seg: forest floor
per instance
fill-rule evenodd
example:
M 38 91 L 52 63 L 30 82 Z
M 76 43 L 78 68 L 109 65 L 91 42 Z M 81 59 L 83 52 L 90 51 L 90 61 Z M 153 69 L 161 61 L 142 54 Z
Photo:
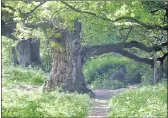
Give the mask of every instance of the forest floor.
M 88 115 L 87 118 L 107 118 L 108 116 L 108 112 L 110 112 L 109 102 L 112 97 L 118 95 L 120 93 L 125 91 L 129 89 L 133 89 L 137 88 L 137 85 L 132 85 L 127 88 L 122 88 L 113 90 L 105 89 L 93 90 L 93 91 L 95 94 L 95 96 L 93 104 L 91 110 Z
M 94 94 L 95 92 L 95 98 L 94 96 L 92 107 L 87 117 L 85 118 L 107 118 L 108 116 L 108 114 L 111 110 L 109 106 L 109 102 L 111 98 L 117 95 L 118 95 L 118 94 L 130 89 L 134 89 L 137 88 L 137 85 L 131 85 L 126 88 L 122 88 L 113 90 L 105 89 L 101 89 L 93 90 Z M 15 88 L 28 91 L 31 90 L 39 90 L 40 86 L 26 85 L 16 85 L 12 86 L 12 88 L 14 87 Z

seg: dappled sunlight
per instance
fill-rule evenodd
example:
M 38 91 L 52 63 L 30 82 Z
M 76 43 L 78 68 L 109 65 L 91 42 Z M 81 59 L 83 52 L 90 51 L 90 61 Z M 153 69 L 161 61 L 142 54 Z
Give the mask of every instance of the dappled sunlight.
M 109 113 L 111 110 L 110 106 L 109 105 L 109 100 L 120 93 L 124 93 L 125 91 L 130 90 L 130 88 L 133 88 L 132 86 L 129 86 L 128 88 L 116 89 L 117 90 L 101 89 L 92 91 L 95 93 L 95 96 L 93 104 L 91 109 L 87 118 L 98 117 L 103 118 L 107 117 Z M 134 86 L 134 88 L 135 90 L 137 87 L 138 86 Z
M 156 1 L 130 0 L 121 1 L 116 0 L 108 1 L 35 1 L 28 0 L 20 1 L 12 1 L 2 0 L 1 7 L 2 62 L 2 117 L 58 117 L 62 118 L 66 117 L 91 118 L 124 117 L 166 117 L 166 90 L 167 74 L 168 70 L 167 65 L 168 52 L 167 48 L 168 44 L 168 2 L 164 1 Z

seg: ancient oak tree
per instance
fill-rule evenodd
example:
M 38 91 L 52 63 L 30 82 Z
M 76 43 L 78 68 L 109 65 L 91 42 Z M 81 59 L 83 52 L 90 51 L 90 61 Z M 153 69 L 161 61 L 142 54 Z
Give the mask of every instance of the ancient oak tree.
M 124 5 L 116 3 L 108 2 L 100 2 L 100 4 L 95 4 L 91 2 L 75 3 L 70 3 L 63 1 L 59 2 L 47 1 L 39 2 L 37 6 L 34 2 L 27 3 L 33 5 L 33 8 L 29 7 L 26 8 L 27 4 L 23 2 L 24 5 L 22 5 L 23 10 L 19 9 L 14 9 L 14 6 L 18 4 L 14 2 L 13 7 L 12 5 L 7 2 L 3 2 L 2 8 L 3 6 L 2 21 L 2 35 L 3 35 L 16 41 L 19 38 L 11 34 L 15 33 L 16 23 L 22 23 L 25 29 L 29 28 L 32 30 L 36 29 L 37 30 L 43 29 L 47 30 L 50 29 L 61 35 L 57 37 L 51 34 L 51 40 L 53 41 L 53 45 L 51 46 L 53 63 L 52 64 L 52 69 L 49 77 L 46 81 L 43 86 L 43 90 L 52 90 L 58 86 L 63 88 L 64 90 L 74 92 L 74 91 L 86 93 L 92 93 L 92 91 L 86 87 L 86 85 L 83 73 L 83 68 L 84 60 L 90 57 L 97 55 L 101 55 L 105 53 L 115 52 L 134 60 L 140 62 L 150 65 L 152 68 L 155 67 L 154 63 L 154 59 L 149 57 L 149 55 L 145 56 L 135 54 L 130 52 L 129 49 L 136 48 L 136 50 L 151 54 L 154 51 L 157 55 L 155 61 L 159 62 L 163 67 L 164 61 L 168 55 L 166 48 L 168 46 L 168 42 L 164 39 L 158 43 L 154 44 L 155 40 L 153 35 L 158 31 L 163 33 L 165 38 L 165 32 L 168 32 L 168 25 L 164 19 L 164 23 L 161 23 L 162 19 L 162 16 L 153 15 L 157 17 L 154 22 L 154 23 L 150 20 L 152 16 L 145 8 L 146 3 L 138 2 L 139 1 L 125 3 Z M 122 35 L 123 41 L 117 42 L 112 42 L 107 44 L 93 45 L 88 45 L 82 46 L 81 39 L 81 23 L 74 19 L 79 19 L 85 27 L 87 23 L 99 29 L 94 31 L 90 30 L 87 30 L 87 33 L 93 32 L 93 39 L 96 34 L 101 34 L 104 38 L 108 34 L 99 32 L 100 29 L 104 30 L 104 28 L 106 32 L 111 32 L 111 30 L 107 30 L 112 27 L 116 30 L 125 28 L 129 25 L 130 29 L 129 29 L 127 34 Z M 39 55 L 39 40 L 35 40 L 35 43 L 32 39 L 29 39 L 19 42 L 16 49 L 20 55 L 17 62 L 15 50 L 13 48 L 13 58 L 16 63 L 22 63 L 23 66 L 28 65 L 32 62 L 36 62 L 39 64 L 41 63 Z M 139 28 L 146 28 L 145 33 L 137 38 L 140 38 L 135 40 L 136 36 L 131 32 Z M 157 11 L 161 11 L 161 12 L 167 19 L 167 6 L 165 6 L 164 2 L 161 2 Z M 56 27 L 53 25 L 58 25 L 57 22 L 53 24 L 53 19 L 58 17 L 62 19 L 61 27 Z M 67 21 L 74 21 L 74 26 L 72 31 L 68 29 Z M 12 15 L 7 15 L 5 9 L 8 8 L 12 11 L 7 13 L 13 13 Z M 144 37 L 147 39 L 142 39 L 143 35 L 147 35 L 147 31 L 152 37 Z M 13 18 L 20 16 L 20 21 L 15 22 Z M 19 14 L 18 16 L 14 16 L 14 12 Z M 141 9 L 140 14 L 138 13 L 138 9 Z M 99 27 L 92 24 L 97 23 Z M 151 6 L 153 6 L 153 2 L 150 2 Z M 115 15 L 114 11 L 115 12 L 120 15 Z M 115 23 L 119 23 L 121 25 L 116 25 Z M 127 10 L 122 11 L 125 7 Z M 110 35 L 116 34 L 117 31 Z M 162 13 L 166 10 L 166 14 Z M 133 18 L 130 14 L 134 14 Z M 147 17 L 147 21 L 143 20 Z M 151 8 L 148 5 L 147 8 Z M 116 11 L 120 11 L 121 9 L 121 13 Z M 125 13 L 126 11 L 131 13 Z M 138 16 L 142 14 L 144 16 Z M 158 16 L 160 20 L 157 20 Z M 92 27 L 87 28 L 91 29 Z M 8 5 L 4 4 L 8 3 Z M 144 19 L 140 18 L 143 17 Z

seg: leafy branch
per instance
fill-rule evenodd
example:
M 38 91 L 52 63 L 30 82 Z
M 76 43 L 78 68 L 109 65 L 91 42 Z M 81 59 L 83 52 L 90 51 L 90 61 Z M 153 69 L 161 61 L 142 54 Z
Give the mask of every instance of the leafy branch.
M 64 4 L 67 6 L 71 9 L 77 12 L 78 12 L 91 15 L 104 20 L 106 21 L 110 21 L 111 23 L 112 20 L 106 17 L 100 16 L 95 13 L 87 11 L 84 11 L 77 9 L 69 4 L 63 1 L 60 2 Z
M 19 12 L 24 19 L 24 21 L 30 17 L 36 9 L 43 5 L 43 4 L 47 2 L 48 1 L 44 1 L 42 2 L 38 5 L 36 6 L 30 11 L 26 13 L 22 13 L 21 10 L 20 8 L 19 11 Z
M 47 2 L 45 1 L 42 2 L 38 5 L 34 7 L 34 10 L 33 8 L 30 12 L 26 13 L 28 14 L 27 18 L 39 7 L 45 3 Z
M 62 1 L 60 2 L 64 4 L 67 6 L 71 9 L 77 12 L 78 12 L 91 15 L 92 16 L 96 17 L 101 19 L 112 23 L 122 20 L 127 20 L 132 21 L 148 29 L 155 29 L 164 30 L 168 30 L 168 25 L 163 26 L 155 25 L 148 24 L 144 23 L 133 17 L 125 16 L 120 17 L 115 19 L 115 20 L 110 19 L 105 16 L 101 16 L 93 12 L 87 11 L 83 11 L 74 7 L 66 2 Z

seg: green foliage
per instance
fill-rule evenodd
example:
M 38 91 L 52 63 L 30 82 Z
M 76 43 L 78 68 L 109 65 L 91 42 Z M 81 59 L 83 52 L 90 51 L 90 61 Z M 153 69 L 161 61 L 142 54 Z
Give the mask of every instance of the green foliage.
M 105 54 L 101 56 L 93 58 L 92 57 L 89 61 L 88 60 L 84 66 L 84 73 L 86 80 L 87 83 L 89 84 L 93 84 L 92 88 L 98 88 L 107 86 L 107 88 L 114 88 L 123 87 L 128 84 L 136 83 L 141 82 L 141 78 L 143 74 L 149 70 L 147 66 L 147 65 L 141 63 L 135 62 L 125 57 L 123 57 L 114 53 L 110 54 Z M 125 77 L 122 82 L 118 82 L 118 87 L 112 87 L 113 84 L 116 84 L 115 81 L 109 79 L 110 75 L 112 74 L 124 66 L 126 67 Z M 111 87 L 110 85 L 111 82 Z
M 12 40 L 5 37 L 2 37 L 2 62 L 3 66 L 6 66 L 11 64 L 12 60 L 12 46 L 14 42 L 13 40 L 12 42 Z
M 147 78 L 144 78 L 144 74 L 145 75 L 151 76 L 153 74 L 148 73 L 151 71 L 149 67 L 147 67 L 149 66 L 145 64 L 132 61 L 130 61 L 127 65 L 126 63 L 127 69 L 127 73 L 125 78 L 125 82 L 128 83 L 145 82 Z
M 51 70 L 52 66 L 52 59 L 50 51 L 50 49 L 48 48 L 45 49 L 47 50 L 42 52 L 41 50 L 41 57 L 43 64 L 43 69 L 45 72 L 49 72 Z
M 133 90 L 129 90 L 126 92 L 115 97 L 111 99 L 110 104 L 110 108 L 111 106 L 112 110 L 109 115 L 109 117 L 115 118 L 116 117 L 166 117 L 167 115 L 167 101 L 166 96 L 167 88 L 165 83 L 163 84 L 159 84 L 155 86 L 147 86 Z
M 153 82 L 152 77 L 153 79 L 153 73 L 152 69 L 149 69 L 149 71 L 143 72 L 142 76 L 142 80 L 141 85 L 152 85 L 152 80 Z
M 147 11 L 146 12 L 150 13 L 150 12 L 155 10 L 159 8 L 160 8 L 160 9 L 152 13 L 150 14 L 154 16 L 150 17 L 154 19 L 155 20 L 151 22 L 157 23 L 161 23 L 159 24 L 163 23 L 164 16 L 165 12 L 164 9 L 161 9 L 165 4 L 165 1 L 141 1 L 142 5 L 143 5 L 143 9 Z
M 81 118 L 87 115 L 91 101 L 89 96 L 85 94 L 81 94 L 73 93 L 74 94 L 66 93 L 60 93 L 56 91 L 54 92 L 44 93 L 37 91 L 25 91 L 13 88 L 12 90 L 5 88 L 3 88 L 2 96 L 3 101 L 2 102 L 2 117 L 62 117 L 60 118 L 67 117 L 79 117 Z
M 47 30 L 41 30 L 45 33 L 42 34 L 45 34 L 41 37 L 40 38 L 40 54 L 43 66 L 42 67 L 45 72 L 49 72 L 51 70 L 52 64 L 51 48 L 50 45 L 51 39 L 50 34 L 50 32 L 51 34 L 50 29 L 45 29 Z
M 44 72 L 38 69 L 33 68 L 29 67 L 30 68 L 24 68 L 8 66 L 8 67 L 3 68 L 2 75 L 3 75 L 2 82 L 3 89 L 2 96 L 3 101 L 2 104 L 2 117 L 84 117 L 86 116 L 90 106 L 91 102 L 89 95 L 84 94 L 72 93 L 72 94 L 63 92 L 59 92 L 58 93 L 59 89 L 53 92 L 42 92 L 40 87 L 38 91 L 37 87 L 34 91 L 33 86 L 36 85 L 41 85 L 44 83 L 45 77 Z M 27 87 L 31 89 L 26 89 Z
M 116 89 L 124 87 L 126 87 L 124 83 L 120 81 L 116 80 L 108 79 L 97 79 L 94 81 L 93 82 L 91 85 L 92 88 L 95 89 Z
M 107 2 L 98 1 L 94 1 L 72 2 L 67 2 L 75 8 L 84 11 L 88 12 L 92 12 L 96 14 L 96 16 L 93 16 L 88 14 L 76 12 L 60 2 L 57 2 L 49 1 L 45 3 L 41 6 L 36 9 L 31 15 L 26 22 L 26 23 L 31 24 L 39 23 L 43 21 L 50 21 L 50 22 L 54 27 L 58 27 L 55 25 L 60 25 L 61 27 L 59 28 L 68 28 L 73 29 L 73 23 L 74 19 L 78 18 L 82 23 L 83 25 L 82 31 L 83 31 L 82 35 L 83 39 L 83 44 L 88 45 L 94 45 L 112 43 L 120 41 L 116 38 L 116 34 L 118 34 L 118 29 L 129 26 L 129 25 L 133 25 L 131 22 L 123 20 L 116 22 L 112 23 L 102 19 L 95 17 L 98 16 L 108 18 L 112 20 L 116 19 L 116 18 L 124 16 L 128 16 L 133 17 L 143 22 L 153 24 L 158 24 L 158 25 L 162 24 L 165 11 L 162 9 L 158 10 L 156 14 L 152 14 L 148 11 L 150 10 L 157 9 L 158 6 L 162 6 L 164 2 L 159 2 L 155 1 L 155 2 L 148 1 L 148 3 L 147 4 L 143 2 L 139 1 L 135 1 L 131 0 L 132 1 L 113 2 L 105 1 Z M 3 4 L 4 2 L 6 6 L 11 6 L 16 11 L 12 11 L 14 12 L 14 19 L 16 19 L 20 21 L 24 19 L 24 15 L 19 12 L 21 11 L 22 13 L 26 13 L 30 12 L 33 8 L 39 4 L 39 2 L 31 1 L 28 3 L 21 1 L 18 2 L 14 1 L 3 1 Z M 143 37 L 139 36 L 136 35 L 136 39 L 131 36 L 130 35 L 129 40 L 144 39 Z M 11 11 L 6 8 L 3 8 L 3 11 Z M 60 18 L 61 24 L 55 19 Z M 51 33 L 52 36 L 56 33 Z M 22 28 L 21 27 L 21 26 L 17 28 L 18 29 Z M 29 33 L 32 34 L 36 34 L 34 33 Z M 20 32 L 24 32 L 23 30 Z M 23 29 L 26 30 L 26 28 Z M 3 17 L 5 16 L 4 14 Z
M 164 15 L 166 10 L 162 9 L 158 10 L 156 14 L 152 14 L 148 11 L 155 9 L 159 6 L 162 6 L 164 2 L 153 2 L 149 1 L 146 3 L 139 1 L 135 1 L 131 0 L 131 1 L 114 2 L 106 1 L 107 2 L 99 1 L 94 1 L 72 2 L 66 2 L 71 5 L 79 11 L 92 12 L 96 14 L 96 16 L 88 15 L 90 14 L 81 13 L 74 11 L 64 4 L 60 2 L 54 1 L 48 1 L 41 6 L 36 9 L 27 19 L 25 23 L 29 25 L 35 25 L 45 22 L 47 22 L 51 25 L 47 25 L 51 28 L 46 28 L 46 27 L 35 29 L 24 27 L 22 21 L 25 17 L 23 15 L 29 12 L 37 6 L 40 2 L 31 1 L 27 2 L 21 1 L 18 2 L 14 1 L 3 1 L 4 4 L 13 8 L 13 11 L 7 8 L 2 8 L 2 11 L 6 12 L 10 12 L 14 13 L 14 19 L 18 20 L 16 32 L 17 31 L 21 32 L 15 35 L 17 36 L 28 37 L 36 37 L 45 40 L 43 33 L 45 32 L 47 34 L 46 39 L 51 39 L 55 36 L 60 36 L 56 32 L 56 28 L 64 29 L 67 28 L 73 30 L 73 21 L 77 18 L 82 24 L 82 41 L 83 45 L 97 45 L 113 43 L 119 42 L 123 41 L 117 36 L 123 36 L 127 34 L 127 30 L 120 34 L 118 30 L 121 29 L 128 28 L 130 25 L 133 26 L 133 31 L 131 32 L 127 41 L 134 40 L 142 41 L 146 44 L 147 41 L 151 45 L 153 41 L 153 34 L 159 35 L 155 31 L 152 35 L 152 31 L 148 32 L 145 28 L 140 27 L 135 23 L 130 22 L 130 20 L 122 20 L 113 23 L 102 19 L 97 16 L 108 18 L 113 20 L 119 17 L 126 16 L 133 17 L 145 23 L 149 24 L 153 24 L 162 25 Z M 50 63 L 51 61 L 51 55 L 45 53 L 50 49 L 46 48 L 42 48 L 42 53 L 41 51 L 42 59 L 44 62 L 44 68 L 50 69 L 47 67 L 52 65 Z M 2 17 L 10 17 L 7 14 L 6 15 L 2 15 Z M 48 45 L 51 43 L 47 43 L 44 45 Z M 60 47 L 58 44 L 56 47 Z M 46 63 L 49 66 L 45 66 Z M 47 55 L 50 56 L 48 59 Z M 52 46 L 55 47 L 55 44 Z
M 125 63 L 128 63 L 128 59 L 124 58 L 116 57 L 112 56 L 112 54 L 106 54 L 101 56 L 93 58 L 92 57 L 89 61 L 88 60 L 84 66 L 84 73 L 85 77 L 88 82 L 92 81 L 99 76 L 103 75 L 105 73 L 110 73 L 107 71 L 111 71 L 111 73 L 118 69 L 120 67 Z
M 24 68 L 18 67 L 6 66 L 8 67 L 4 67 L 2 73 L 3 71 L 3 78 L 4 82 L 13 81 L 17 83 L 18 82 L 26 83 L 27 84 L 38 85 L 42 85 L 44 82 L 46 78 L 43 71 L 37 68 L 37 69 L 29 67 L 30 68 Z
M 56 48 L 56 49 L 61 51 L 65 51 L 65 49 L 60 43 L 56 42 L 52 42 L 51 44 L 51 48 Z

